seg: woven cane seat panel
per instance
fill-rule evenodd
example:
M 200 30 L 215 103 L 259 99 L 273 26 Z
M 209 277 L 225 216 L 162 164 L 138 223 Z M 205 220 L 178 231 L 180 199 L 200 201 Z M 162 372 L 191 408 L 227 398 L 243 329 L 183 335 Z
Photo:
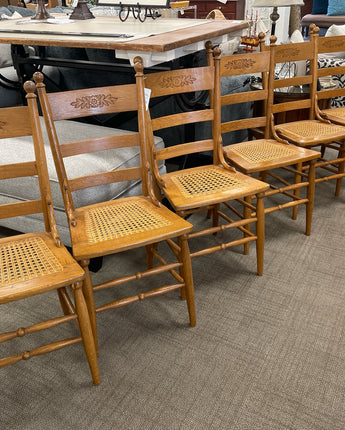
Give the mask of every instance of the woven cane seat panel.
M 329 124 L 316 121 L 299 121 L 295 123 L 288 123 L 281 125 L 277 126 L 277 130 L 286 131 L 305 138 L 320 138 L 339 133 L 340 135 L 341 133 L 345 134 L 344 129 L 342 126 L 331 125 Z
M 324 113 L 327 115 L 328 115 L 345 119 L 345 107 L 340 107 L 338 108 L 328 109 L 321 111 Z
M 191 198 L 198 196 L 209 195 L 219 191 L 225 191 L 239 186 L 243 183 L 239 179 L 235 178 L 228 174 L 226 172 L 216 168 L 207 168 L 191 172 L 183 173 L 176 176 L 172 176 L 171 180 L 185 198 Z
M 86 215 L 86 231 L 89 243 L 95 243 L 127 236 L 160 228 L 173 224 L 171 222 L 156 212 L 152 211 L 152 205 L 148 202 L 144 200 L 138 201 L 122 202 L 106 206 L 102 206 L 90 209 Z
M 274 160 L 292 155 L 298 153 L 299 149 L 288 145 L 282 144 L 278 144 L 268 141 L 257 141 L 245 142 L 238 145 L 232 145 L 229 151 L 240 156 L 248 162 L 254 164 L 263 161 L 269 161 Z
M 11 242 L 0 247 L 0 285 L 3 286 L 13 283 L 21 282 L 33 279 L 41 276 L 48 275 L 63 271 L 63 267 L 49 249 L 45 242 L 40 238 L 29 238 Z

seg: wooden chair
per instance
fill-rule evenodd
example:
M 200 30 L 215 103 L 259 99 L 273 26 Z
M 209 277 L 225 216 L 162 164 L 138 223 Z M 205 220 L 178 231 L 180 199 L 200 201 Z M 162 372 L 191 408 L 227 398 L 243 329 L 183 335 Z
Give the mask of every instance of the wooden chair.
M 316 103 L 317 114 L 323 118 L 332 122 L 333 123 L 345 126 L 345 107 L 331 107 L 325 108 L 324 106 L 320 106 L 318 102 L 323 100 L 328 102 L 327 105 L 329 105 L 332 98 L 343 96 L 345 96 L 345 87 L 338 87 L 330 86 L 326 88 L 319 87 L 316 92 L 317 105 Z M 331 37 L 321 37 L 317 39 L 317 50 L 318 54 L 327 54 L 331 53 L 333 54 L 339 51 L 339 49 L 344 49 L 345 43 L 345 36 L 333 36 Z M 331 80 L 338 75 L 345 75 L 345 61 L 343 61 L 341 66 L 337 62 L 330 61 L 329 65 L 326 67 L 316 69 L 317 78 L 323 78 L 327 77 Z
M 187 235 L 192 229 L 192 225 L 179 217 L 158 202 L 153 195 L 144 141 L 145 123 L 142 116 L 139 116 L 139 133 L 135 132 L 105 137 L 78 140 L 74 142 L 60 143 L 54 123 L 60 120 L 73 119 L 103 114 L 137 111 L 136 84 L 103 87 L 46 94 L 42 73 L 37 72 L 34 75 L 63 197 L 70 230 L 73 255 L 85 270 L 88 289 L 87 302 L 96 338 L 96 313 L 120 307 L 124 305 L 179 289 L 186 295 L 189 314 L 190 325 L 195 326 L 195 315 L 193 283 Z M 110 158 L 113 151 L 120 151 L 133 146 L 141 147 L 141 166 L 127 168 L 80 177 L 73 177 L 74 173 L 66 174 L 66 164 L 69 156 L 82 156 L 89 153 L 108 150 Z M 118 253 L 146 246 L 147 264 L 143 271 L 119 277 L 115 267 L 115 278 L 92 287 L 88 266 L 91 258 Z M 173 276 L 175 283 L 167 285 L 128 297 L 124 297 L 102 305 L 95 307 L 93 292 L 114 286 L 120 286 L 124 283 L 169 271 Z M 137 181 L 142 180 L 142 195 L 112 200 L 76 208 L 73 201 L 73 192 L 122 181 Z M 168 263 L 157 251 L 157 243 L 166 241 L 174 254 L 174 262 Z M 154 267 L 154 256 L 161 265 Z M 171 239 L 177 238 L 177 243 Z
M 295 146 L 280 138 L 276 140 L 270 138 L 270 122 L 265 113 L 268 95 L 267 75 L 269 70 L 270 51 L 258 52 L 227 56 L 220 56 L 220 50 L 215 48 L 214 65 L 215 63 L 216 78 L 219 82 L 215 90 L 220 91 L 221 78 L 258 73 L 262 76 L 262 89 L 253 88 L 249 91 L 223 95 L 217 94 L 216 99 L 220 100 L 220 108 L 230 105 L 252 102 L 261 103 L 262 107 L 259 114 L 247 119 L 223 121 L 219 126 L 223 136 L 227 133 L 250 128 L 264 128 L 264 138 L 236 143 L 223 147 L 226 160 L 245 174 L 250 175 L 259 174 L 259 179 L 270 183 L 270 189 L 264 192 L 264 197 L 271 197 L 278 194 L 286 196 L 284 200 L 278 199 L 279 204 L 269 206 L 265 205 L 265 214 L 286 208 L 294 208 L 302 204 L 306 204 L 306 234 L 310 235 L 314 196 L 315 163 L 320 154 L 319 152 Z M 211 43 L 207 42 L 207 49 L 210 64 L 212 61 Z M 299 192 L 302 187 L 307 187 L 307 194 L 305 198 L 300 197 Z M 283 175 L 279 167 L 293 174 L 293 179 L 289 181 L 289 176 Z M 309 174 L 302 173 L 302 162 L 308 166 Z M 296 211 L 293 211 L 293 218 L 296 218 Z M 221 122 L 221 114 L 216 116 Z M 265 36 L 261 34 L 261 40 Z M 305 179 L 303 183 L 301 177 Z
M 271 36 L 271 43 L 269 48 L 271 52 L 269 80 L 269 94 L 267 106 L 268 113 L 272 121 L 272 133 L 274 138 L 282 138 L 300 147 L 309 148 L 320 146 L 322 155 L 326 148 L 333 148 L 335 142 L 341 140 L 339 152 L 344 154 L 345 148 L 345 127 L 333 124 L 319 116 L 315 106 L 317 86 L 317 49 L 318 27 L 312 26 L 310 32 L 311 36 L 308 42 L 279 45 L 275 44 L 276 38 Z M 344 161 L 342 157 L 329 160 L 322 158 L 316 163 L 317 173 L 322 168 L 324 172 L 330 173 L 325 176 L 316 176 L 315 183 L 336 179 L 336 196 L 340 191 L 341 181 L 344 174 Z M 291 63 L 303 60 L 309 61 L 310 67 L 309 75 L 290 77 L 274 79 L 276 65 L 283 63 Z M 274 91 L 280 88 L 290 87 L 297 86 L 309 87 L 309 92 L 305 93 L 305 99 L 289 101 L 284 103 L 274 103 Z M 301 109 L 306 109 L 308 113 L 308 119 L 300 120 L 278 124 L 274 124 L 274 115 Z
M 224 159 L 218 122 L 215 117 L 217 112 L 213 107 L 213 99 L 211 99 L 211 108 L 178 113 L 151 119 L 149 110 L 145 110 L 144 87 L 151 92 L 151 99 L 182 94 L 199 91 L 213 91 L 214 85 L 214 68 L 209 66 L 196 68 L 174 70 L 143 75 L 143 63 L 141 57 L 135 57 L 134 62 L 137 71 L 136 76 L 139 102 L 147 118 L 148 141 L 150 145 L 152 169 L 160 191 L 168 200 L 176 212 L 183 218 L 196 212 L 212 210 L 213 218 L 213 225 L 188 234 L 188 239 L 198 239 L 207 235 L 213 235 L 220 231 L 239 228 L 240 236 L 226 241 L 220 244 L 204 245 L 197 250 L 191 253 L 191 258 L 208 254 L 223 249 L 238 245 L 256 241 L 257 255 L 257 273 L 261 275 L 263 271 L 264 229 L 264 215 L 262 193 L 268 188 L 267 184 L 236 171 L 227 164 Z M 212 123 L 212 138 L 203 140 L 184 143 L 158 150 L 154 145 L 153 132 L 168 128 L 191 124 L 198 126 L 204 122 Z M 212 164 L 177 170 L 161 175 L 158 166 L 159 162 L 177 157 L 202 153 L 204 151 L 211 151 L 213 158 Z M 253 207 L 245 201 L 252 195 L 257 195 L 257 211 L 255 217 L 243 218 L 243 206 Z M 256 234 L 251 233 L 248 226 L 252 223 L 256 223 Z M 239 203 L 241 211 L 227 202 L 231 201 Z M 229 212 L 228 214 L 219 208 L 221 203 Z M 224 223 L 219 225 L 220 218 Z
M 0 165 L 0 180 L 12 181 L 21 178 L 38 176 L 39 198 L 18 203 L 1 204 L 0 209 L 0 219 L 39 213 L 44 217 L 46 231 L 16 235 L 0 238 L 0 304 L 4 304 L 46 293 L 53 290 L 57 291 L 65 315 L 46 320 L 27 327 L 0 334 L 0 343 L 32 333 L 53 328 L 67 322 L 74 321 L 78 323 L 81 335 L 67 339 L 52 342 L 47 345 L 0 359 L 0 368 L 9 365 L 83 341 L 93 380 L 95 385 L 100 383 L 95 345 L 91 325 L 83 292 L 84 272 L 80 266 L 71 256 L 59 239 L 56 227 L 43 145 L 36 101 L 34 82 L 27 82 L 24 86 L 27 93 L 28 106 L 20 107 L 4 108 L 0 109 L 0 139 L 17 138 L 23 136 L 32 136 L 34 156 L 28 161 Z M 66 291 L 66 286 L 71 286 L 74 297 L 74 304 L 69 298 Z

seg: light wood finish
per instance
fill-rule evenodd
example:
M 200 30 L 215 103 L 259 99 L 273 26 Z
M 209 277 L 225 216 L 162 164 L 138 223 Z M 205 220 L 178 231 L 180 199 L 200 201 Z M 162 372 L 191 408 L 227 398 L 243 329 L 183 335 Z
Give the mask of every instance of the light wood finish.
M 46 94 L 42 73 L 35 73 L 34 75 L 50 141 L 70 229 L 73 256 L 80 262 L 86 273 L 85 292 L 89 311 L 92 316 L 93 331 L 97 340 L 96 313 L 115 308 L 174 290 L 183 290 L 187 300 L 190 326 L 196 325 L 193 284 L 187 235 L 192 229 L 192 225 L 167 209 L 156 200 L 152 190 L 150 174 L 144 142 L 145 129 L 146 125 L 142 116 L 138 116 L 140 133 L 130 132 L 102 138 L 86 139 L 79 141 L 60 144 L 55 127 L 55 121 L 86 117 L 94 115 L 124 112 L 136 112 L 138 107 L 135 84 L 104 87 Z M 113 172 L 105 172 L 74 178 L 66 174 L 65 163 L 68 157 L 106 150 L 110 150 L 109 157 L 113 155 L 111 151 L 120 151 L 136 145 L 141 153 L 141 162 L 139 166 L 130 168 L 123 168 Z M 92 285 L 88 265 L 91 258 L 117 253 L 146 246 L 147 260 L 147 268 L 136 273 L 120 277 L 114 267 L 115 278 L 98 285 Z M 116 182 L 142 180 L 142 195 L 128 198 L 121 198 L 76 208 L 73 201 L 73 192 L 77 190 L 91 188 Z M 118 286 L 130 281 L 170 271 L 174 283 L 106 303 L 95 308 L 93 292 L 101 289 Z M 165 240 L 172 250 L 173 257 L 172 262 L 165 261 L 158 253 L 157 244 Z M 158 262 L 157 266 L 153 266 L 154 256 Z M 177 237 L 177 242 L 172 240 Z
M 36 200 L 0 205 L 0 219 L 38 213 L 42 213 L 45 221 L 46 231 L 11 236 L 0 239 L 1 260 L 0 265 L 0 304 L 8 303 L 45 293 L 52 290 L 57 290 L 64 314 L 35 324 L 31 326 L 0 334 L 0 343 L 35 332 L 52 328 L 64 323 L 72 321 L 77 322 L 81 333 L 74 337 L 53 342 L 34 349 L 0 359 L 0 368 L 39 355 L 51 352 L 72 344 L 82 341 L 84 345 L 94 384 L 98 386 L 100 382 L 95 345 L 89 316 L 83 292 L 84 272 L 62 244 L 58 236 L 52 202 L 36 100 L 34 82 L 27 82 L 24 86 L 27 93 L 28 106 L 11 108 L 4 108 L 0 110 L 0 139 L 7 138 L 17 138 L 21 136 L 32 136 L 35 155 L 35 159 L 26 162 L 0 165 L 0 180 L 8 180 L 33 176 L 38 176 L 39 198 Z M 74 305 L 68 297 L 66 290 L 66 286 L 71 286 L 74 298 Z
M 317 48 L 318 54 L 326 54 L 338 52 L 340 49 L 344 49 L 345 43 L 345 36 L 332 36 L 334 37 L 318 38 L 317 43 Z M 323 109 L 317 102 L 316 107 L 318 113 L 321 117 L 330 121 L 333 123 L 345 126 L 345 108 L 343 107 Z M 345 96 L 345 88 L 337 88 L 331 87 L 326 89 L 322 88 L 316 92 L 317 101 L 326 100 L 340 96 Z M 317 68 L 317 78 L 327 77 L 331 78 L 337 75 L 341 75 L 345 74 L 345 66 L 331 66 L 323 68 Z
M 200 20 L 200 25 L 171 31 L 171 20 L 163 20 L 169 30 L 165 33 L 133 40 L 129 39 L 123 41 L 118 38 L 114 37 L 81 36 L 77 34 L 59 35 L 13 33 L 12 31 L 19 28 L 13 23 L 2 23 L 3 27 L 11 31 L 8 33 L 0 33 L 0 43 L 28 45 L 79 47 L 119 50 L 151 52 L 166 52 L 189 45 L 193 43 L 202 41 L 239 31 L 247 27 L 247 23 L 243 21 L 224 21 L 210 20 L 207 22 Z M 113 17 L 97 17 L 93 20 L 99 27 L 101 33 L 102 31 L 102 26 L 112 24 L 115 32 L 124 32 L 122 28 L 126 28 L 125 23 L 116 23 Z M 69 29 L 70 32 L 88 31 L 90 20 L 78 21 L 77 30 Z M 41 24 L 36 24 L 34 29 L 39 30 Z M 139 24 L 135 21 L 134 25 L 135 27 Z M 26 29 L 21 28 L 22 31 Z
M 195 212 L 212 210 L 213 221 L 210 227 L 188 234 L 190 239 L 212 234 L 230 229 L 240 228 L 242 237 L 191 252 L 192 257 L 204 255 L 233 246 L 255 241 L 257 245 L 257 274 L 263 274 L 264 220 L 262 193 L 268 188 L 267 184 L 245 175 L 228 166 L 224 159 L 221 145 L 219 124 L 215 117 L 218 111 L 213 108 L 212 100 L 210 109 L 178 113 L 151 119 L 149 110 L 145 110 L 144 87 L 151 90 L 151 98 L 176 95 L 193 91 L 214 91 L 214 67 L 206 67 L 185 69 L 149 74 L 144 77 L 142 59 L 136 56 L 135 63 L 139 102 L 141 109 L 147 117 L 147 132 L 151 163 L 155 178 L 161 191 L 179 215 L 184 217 Z M 157 150 L 154 144 L 153 133 L 158 130 L 192 123 L 197 124 L 207 121 L 212 122 L 213 138 L 200 141 L 189 142 Z M 158 168 L 158 162 L 182 155 L 199 153 L 203 151 L 213 151 L 213 164 L 198 167 L 175 171 L 161 175 Z M 245 199 L 253 194 L 257 194 L 258 202 L 256 216 L 249 219 L 244 218 L 238 211 L 227 202 L 232 200 L 240 202 L 243 206 L 247 206 Z M 252 233 L 245 226 L 251 223 L 257 223 L 256 235 Z M 220 209 L 221 202 L 230 214 L 227 214 Z M 219 225 L 218 219 L 224 220 L 223 224 Z
M 276 37 L 271 37 L 270 47 L 265 47 L 271 51 L 269 80 L 268 114 L 272 122 L 271 132 L 275 138 L 279 137 L 301 147 L 310 148 L 321 145 L 321 154 L 323 155 L 327 148 L 336 148 L 340 155 L 336 159 L 328 160 L 323 157 L 318 160 L 316 164 L 317 172 L 322 168 L 328 175 L 321 177 L 317 175 L 315 183 L 336 179 L 336 189 L 335 194 L 339 195 L 345 164 L 344 152 L 345 148 L 345 127 L 334 124 L 320 117 L 316 108 L 317 76 L 317 63 L 318 57 L 317 44 L 319 28 L 312 25 L 310 29 L 310 41 L 285 45 L 275 45 Z M 274 72 L 276 65 L 285 62 L 293 62 L 303 60 L 309 61 L 310 69 L 309 75 L 274 79 Z M 296 85 L 309 85 L 309 95 L 306 99 L 274 104 L 274 91 L 278 88 L 283 88 Z M 274 125 L 274 115 L 279 113 L 303 108 L 309 110 L 309 119 Z M 338 140 L 342 143 L 337 144 Z
M 224 121 L 219 125 L 222 135 L 229 132 L 255 127 L 264 129 L 264 138 L 260 139 L 236 143 L 225 147 L 224 152 L 226 160 L 245 174 L 252 175 L 258 172 L 259 178 L 270 184 L 270 189 L 263 194 L 266 198 L 277 194 L 284 195 L 286 198 L 278 204 L 267 206 L 268 199 L 265 199 L 265 214 L 286 208 L 295 208 L 302 204 L 306 204 L 306 234 L 310 235 L 313 206 L 315 171 L 314 167 L 316 159 L 320 156 L 319 152 L 289 144 L 281 139 L 275 140 L 270 138 L 270 122 L 265 113 L 268 97 L 268 90 L 267 75 L 269 70 L 270 56 L 270 51 L 249 53 L 232 56 L 220 56 L 220 51 L 216 47 L 214 59 L 217 80 L 227 77 L 245 75 L 260 74 L 262 79 L 262 90 L 254 89 L 244 92 L 223 95 L 217 94 L 216 99 L 220 101 L 220 107 L 244 103 L 261 101 L 263 108 L 260 116 L 255 116 L 245 119 Z M 288 181 L 286 177 L 282 178 L 276 170 L 278 168 L 286 168 L 292 175 L 292 180 Z M 303 173 L 296 169 L 304 162 L 310 174 Z M 303 186 L 307 188 L 307 198 L 300 198 L 300 190 Z M 260 33 L 260 43 L 264 42 L 264 34 Z M 293 210 L 293 219 L 298 215 Z M 208 58 L 212 58 L 212 53 L 208 52 Z M 212 48 L 208 43 L 208 51 Z M 218 115 L 219 121 L 222 116 Z M 303 176 L 304 182 L 300 181 Z

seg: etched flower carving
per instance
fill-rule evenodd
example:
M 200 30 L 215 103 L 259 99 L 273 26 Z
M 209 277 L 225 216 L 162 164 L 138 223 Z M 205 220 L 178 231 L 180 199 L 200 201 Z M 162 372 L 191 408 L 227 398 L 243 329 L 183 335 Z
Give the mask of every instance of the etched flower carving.
M 232 59 L 232 60 L 228 62 L 225 66 L 227 69 L 241 69 L 250 67 L 254 65 L 255 63 L 255 61 L 251 59 Z
M 183 87 L 189 85 L 190 85 L 197 79 L 189 75 L 183 75 L 179 76 L 164 78 L 161 80 L 160 84 L 162 88 L 170 88 Z
M 4 127 L 6 124 L 6 122 L 0 121 L 0 129 L 4 128 Z
M 117 98 L 112 96 L 111 94 L 106 95 L 104 94 L 97 94 L 95 95 L 85 96 L 78 98 L 73 102 L 70 104 L 76 108 L 82 109 L 89 108 L 94 108 L 112 105 L 113 104 L 117 101 Z

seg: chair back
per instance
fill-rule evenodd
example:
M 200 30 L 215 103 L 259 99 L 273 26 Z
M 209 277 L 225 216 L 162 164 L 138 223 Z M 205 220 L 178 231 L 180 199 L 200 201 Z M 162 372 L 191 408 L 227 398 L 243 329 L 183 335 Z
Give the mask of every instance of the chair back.
M 58 245 L 60 245 L 54 215 L 46 161 L 37 105 L 35 90 L 35 84 L 32 82 L 26 82 L 24 86 L 26 92 L 27 106 L 12 107 L 0 109 L 0 140 L 0 152 L 1 150 L 1 143 L 5 144 L 6 140 L 11 138 L 10 145 L 16 145 L 16 138 L 27 137 L 31 138 L 33 145 L 33 150 L 32 154 L 25 154 L 26 161 L 0 165 L 0 181 L 9 181 L 13 180 L 18 182 L 18 178 L 32 178 L 32 183 L 36 183 L 39 190 L 37 198 L 28 199 L 24 201 L 4 204 L 0 205 L 0 219 L 43 213 L 46 231 L 53 234 Z M 37 176 L 38 185 L 36 181 Z
M 174 129 L 174 127 L 184 126 L 193 124 L 195 127 L 199 124 L 208 122 L 213 124 L 214 118 L 213 102 L 211 101 L 209 110 L 202 107 L 191 110 L 169 115 L 163 115 L 151 118 L 148 108 L 145 113 L 147 122 L 149 150 L 153 160 L 155 172 L 158 174 L 158 162 L 176 157 L 180 157 L 205 151 L 212 151 L 214 162 L 218 164 L 219 152 L 218 146 L 219 144 L 219 131 L 215 130 L 212 124 L 212 138 L 196 141 L 193 139 L 189 142 L 170 146 L 156 151 L 153 139 L 153 132 L 164 129 Z M 182 98 L 189 94 L 193 94 L 201 92 L 213 92 L 214 88 L 214 66 L 201 67 L 172 70 L 168 71 L 146 74 L 137 71 L 136 77 L 138 90 L 142 98 L 144 89 L 150 92 L 150 100 L 163 97 L 173 96 Z M 143 63 L 141 57 L 136 57 L 134 61 L 139 71 Z
M 269 130 L 267 118 L 265 114 L 268 95 L 268 74 L 270 62 L 270 53 L 268 50 L 263 52 L 254 52 L 250 53 L 226 56 L 221 56 L 219 48 L 214 48 L 215 80 L 215 90 L 219 92 L 215 98 L 220 100 L 220 107 L 231 105 L 239 105 L 250 102 L 262 103 L 262 110 L 258 109 L 258 115 L 254 112 L 251 118 L 222 120 L 221 127 L 221 134 L 224 135 L 225 133 L 252 128 L 265 128 L 265 137 L 269 137 Z M 221 95 L 221 82 L 222 78 L 244 75 L 252 75 L 259 74 L 262 82 L 259 87 L 252 86 L 249 91 L 225 94 Z M 264 34 L 261 34 L 261 38 L 264 38 Z
M 310 40 L 305 42 L 276 45 L 276 37 L 272 35 L 270 46 L 263 49 L 264 50 L 269 49 L 271 54 L 270 57 L 269 83 L 269 93 L 267 107 L 267 113 L 269 117 L 275 114 L 301 109 L 308 109 L 308 116 L 311 120 L 315 118 L 315 98 L 317 83 L 317 77 L 315 71 L 317 67 L 317 47 L 318 27 L 311 28 Z M 277 67 L 280 68 L 284 64 L 289 66 L 299 61 L 306 61 L 309 65 L 309 73 L 299 76 L 292 76 L 288 73 L 285 74 L 277 73 Z M 292 101 L 288 101 L 280 103 L 275 102 L 274 92 L 284 89 L 287 95 L 291 94 L 293 97 L 293 87 L 303 88 L 304 99 L 292 97 Z
M 46 92 L 42 74 L 37 72 L 34 76 L 50 142 L 56 168 L 67 214 L 70 222 L 73 218 L 73 212 L 76 206 L 73 202 L 73 192 L 111 184 L 124 181 L 142 181 L 142 193 L 146 196 L 151 194 L 147 157 L 145 151 L 145 146 L 142 133 L 137 132 L 123 131 L 119 134 L 115 135 L 111 128 L 109 128 L 109 136 L 88 138 L 71 142 L 60 142 L 55 123 L 62 120 L 73 120 L 98 115 L 131 112 L 137 114 L 138 109 L 136 85 L 132 84 L 92 88 L 51 93 Z M 116 170 L 108 171 L 102 171 L 82 176 L 72 176 L 72 172 L 66 174 L 66 158 L 79 156 L 81 162 L 84 155 L 108 150 L 107 156 L 111 157 L 115 155 L 114 151 L 119 151 L 131 147 L 138 147 L 140 151 L 140 165 L 132 167 L 122 167 Z
M 341 78 L 345 73 L 345 63 L 342 58 L 337 61 L 336 54 L 337 52 L 344 51 L 345 43 L 345 35 L 340 36 L 322 37 L 317 39 L 317 50 L 319 54 L 333 54 L 334 58 L 325 59 L 325 64 L 321 66 L 323 60 L 320 55 L 319 56 L 319 62 L 317 70 L 317 77 L 322 78 L 329 77 L 330 83 L 329 87 L 321 87 L 317 92 L 317 100 L 322 100 L 329 99 L 340 96 L 345 96 L 345 88 L 344 84 L 341 84 Z M 341 85 L 334 85 L 333 81 Z M 343 57 L 343 52 L 340 53 Z

